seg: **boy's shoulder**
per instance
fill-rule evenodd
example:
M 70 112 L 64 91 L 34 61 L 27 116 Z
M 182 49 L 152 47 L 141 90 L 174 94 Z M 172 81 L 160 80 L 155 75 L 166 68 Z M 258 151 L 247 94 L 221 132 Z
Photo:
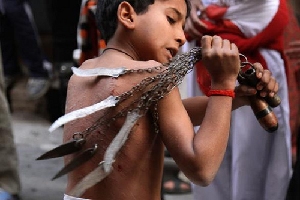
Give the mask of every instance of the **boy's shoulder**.
M 83 69 L 102 68 L 118 68 L 122 67 L 126 69 L 143 69 L 148 68 L 161 66 L 162 64 L 154 60 L 142 61 L 133 60 L 119 61 L 113 60 L 109 60 L 109 62 L 101 60 L 99 57 L 97 57 L 95 58 L 89 59 L 83 62 L 81 66 L 79 68 Z
M 79 67 L 80 68 L 85 69 L 94 68 L 97 64 L 97 62 L 99 62 L 97 57 L 95 58 L 93 58 L 85 60 Z
M 108 85 L 106 84 L 118 86 L 117 88 L 126 88 L 129 90 L 136 85 L 140 83 L 143 79 L 155 76 L 162 71 L 162 64 L 154 60 L 144 61 L 127 60 L 123 62 L 114 61 L 110 62 L 106 62 L 97 58 L 93 58 L 85 61 L 79 68 L 73 69 L 73 74 L 69 80 L 68 86 L 74 88 L 82 88 L 88 85 L 85 83 L 94 83 L 89 85 L 89 87 L 93 85 L 97 87 L 92 87 L 95 89 L 99 86 L 103 84 Z M 105 77 L 110 77 L 114 79 L 106 79 Z M 100 79 L 96 77 L 104 77 Z

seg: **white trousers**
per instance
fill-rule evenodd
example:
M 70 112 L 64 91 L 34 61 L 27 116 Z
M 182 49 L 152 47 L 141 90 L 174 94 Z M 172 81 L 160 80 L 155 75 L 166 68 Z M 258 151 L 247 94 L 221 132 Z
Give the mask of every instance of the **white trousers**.
M 74 197 L 64 194 L 64 200 L 90 200 L 88 199 L 78 198 Z

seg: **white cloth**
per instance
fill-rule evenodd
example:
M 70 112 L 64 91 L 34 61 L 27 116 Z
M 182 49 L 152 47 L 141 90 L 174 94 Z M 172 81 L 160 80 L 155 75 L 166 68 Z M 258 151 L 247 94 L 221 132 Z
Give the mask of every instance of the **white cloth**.
M 73 197 L 68 195 L 64 194 L 64 200 L 92 200 L 90 199 L 86 199 Z
M 243 107 L 233 112 L 230 136 L 228 146 L 223 161 L 214 181 L 207 187 L 201 187 L 193 185 L 194 200 L 284 200 L 292 171 L 291 164 L 291 136 L 289 124 L 289 114 L 288 91 L 284 64 L 278 52 L 266 49 L 261 49 L 260 52 L 267 62 L 268 68 L 279 83 L 280 90 L 278 94 L 282 100 L 281 105 L 275 108 L 274 111 L 278 119 L 279 127 L 277 131 L 273 133 L 266 132 L 259 124 L 250 107 Z M 264 29 L 278 10 L 279 0 L 250 0 L 239 1 L 237 0 L 235 5 L 231 4 L 225 16 L 236 24 L 247 37 L 255 35 Z M 232 2 L 235 0 L 202 0 L 206 4 L 220 2 Z M 199 87 L 195 82 L 188 87 Z M 253 17 L 244 17 L 248 14 L 252 13 Z M 238 6 L 240 6 L 242 12 L 238 13 Z M 260 16 L 258 21 L 255 16 Z M 258 14 L 263 11 L 265 14 Z M 239 2 L 248 5 L 239 4 Z
M 212 4 L 229 6 L 227 11 L 225 15 L 224 14 L 224 19 L 228 19 L 238 26 L 241 31 L 248 37 L 255 35 L 267 26 L 272 19 L 276 13 L 279 4 L 279 0 L 202 0 L 205 6 Z

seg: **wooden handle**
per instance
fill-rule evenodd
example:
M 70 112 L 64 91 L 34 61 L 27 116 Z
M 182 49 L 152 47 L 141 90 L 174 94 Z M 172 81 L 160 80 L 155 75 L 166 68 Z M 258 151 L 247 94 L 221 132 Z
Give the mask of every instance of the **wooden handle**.
M 269 105 L 264 99 L 256 97 L 257 96 L 251 96 L 253 97 L 249 97 L 250 101 L 250 105 L 256 117 L 260 124 L 265 130 L 269 132 L 273 132 L 277 130 L 278 128 L 278 120 L 272 109 Z
M 242 84 L 254 87 L 256 87 L 257 84 L 259 80 L 257 79 L 255 69 L 253 68 L 249 68 L 244 72 L 238 75 L 238 81 Z M 281 101 L 280 97 L 276 94 L 272 97 L 266 96 L 268 97 L 260 97 L 259 91 L 257 95 L 259 99 L 260 98 L 264 98 L 265 100 L 269 105 L 269 106 L 273 107 L 273 108 L 278 106 L 279 104 L 280 106 Z

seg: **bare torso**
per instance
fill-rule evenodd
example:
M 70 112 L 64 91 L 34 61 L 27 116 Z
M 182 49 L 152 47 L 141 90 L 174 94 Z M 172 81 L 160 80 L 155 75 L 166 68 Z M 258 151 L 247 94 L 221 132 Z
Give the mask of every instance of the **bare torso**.
M 138 121 L 125 144 L 117 155 L 113 167 L 112 173 L 101 182 L 86 191 L 81 198 L 105 200 L 131 200 L 135 199 L 152 200 L 160 200 L 160 190 L 163 167 L 163 146 L 160 136 L 153 131 L 153 122 L 151 114 L 148 113 Z M 118 78 L 102 77 L 82 78 L 74 76 L 70 79 L 68 92 L 66 112 L 68 112 L 88 106 L 97 103 L 111 95 L 117 96 L 130 89 L 143 79 L 143 76 L 136 74 L 130 74 Z M 68 182 L 66 194 L 86 175 L 94 169 L 103 160 L 103 156 L 108 146 L 122 125 L 125 119 L 119 119 L 114 123 L 110 123 L 111 125 L 108 130 L 106 126 L 102 126 L 90 134 L 87 139 L 84 149 L 92 147 L 97 143 L 98 149 L 95 156 L 90 160 L 75 170 L 68 174 Z M 67 141 L 71 139 L 74 133 L 84 130 L 89 127 L 99 118 L 104 115 L 114 114 L 120 111 L 126 104 L 115 108 L 111 108 L 109 114 L 105 111 L 100 111 L 87 117 L 73 121 L 65 125 L 64 141 Z M 96 59 L 86 64 L 87 68 L 92 68 Z M 65 162 L 68 163 L 76 154 L 65 157 Z

